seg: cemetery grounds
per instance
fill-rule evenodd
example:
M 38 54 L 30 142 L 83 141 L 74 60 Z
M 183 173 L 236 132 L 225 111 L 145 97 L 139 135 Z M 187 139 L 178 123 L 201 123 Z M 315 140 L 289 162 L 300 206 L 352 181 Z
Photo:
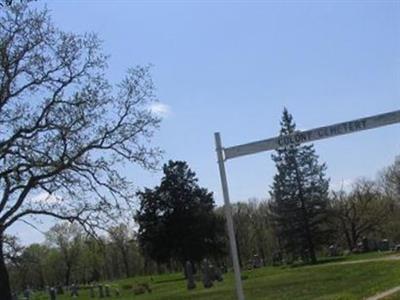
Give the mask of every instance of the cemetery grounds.
M 275 300 L 282 299 L 291 299 L 348 300 L 365 299 L 400 285 L 400 254 L 375 252 L 334 258 L 322 258 L 317 265 L 277 266 L 273 267 L 269 266 L 257 269 L 244 271 L 242 276 L 246 300 L 252 300 L 271 299 Z M 236 299 L 234 291 L 234 281 L 232 273 L 224 274 L 224 282 L 215 282 L 213 287 L 208 289 L 203 288 L 201 281 L 196 281 L 197 288 L 188 292 L 186 288 L 186 281 L 181 273 L 138 277 L 106 283 L 113 287 L 118 287 L 121 293 L 120 297 L 103 298 L 110 299 L 131 300 L 135 299 L 144 300 L 232 300 Z M 133 289 L 143 284 L 148 284 L 153 291 L 138 295 L 133 294 Z M 88 291 L 82 287 L 78 300 L 90 300 Z M 42 294 L 37 294 L 32 296 L 32 300 L 41 300 L 48 299 L 48 295 Z M 392 300 L 400 300 L 400 292 L 383 299 Z M 73 299 L 68 295 L 63 295 L 56 300 Z

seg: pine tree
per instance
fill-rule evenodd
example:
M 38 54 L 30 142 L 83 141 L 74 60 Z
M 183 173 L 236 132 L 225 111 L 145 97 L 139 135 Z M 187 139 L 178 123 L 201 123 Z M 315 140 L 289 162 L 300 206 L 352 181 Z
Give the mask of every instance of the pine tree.
M 276 154 L 272 154 L 272 158 L 275 162 L 278 173 L 274 176 L 271 194 L 272 199 L 271 204 L 271 211 L 280 243 L 284 251 L 294 259 L 301 257 L 304 261 L 316 263 L 316 250 L 321 244 L 327 236 L 326 223 L 328 214 L 329 204 L 328 192 L 329 186 L 329 179 L 326 178 L 326 164 L 319 164 L 318 159 L 313 145 L 302 145 L 296 144 L 277 149 Z M 296 125 L 291 114 L 285 108 L 282 115 L 280 135 L 282 136 L 295 133 L 296 129 Z

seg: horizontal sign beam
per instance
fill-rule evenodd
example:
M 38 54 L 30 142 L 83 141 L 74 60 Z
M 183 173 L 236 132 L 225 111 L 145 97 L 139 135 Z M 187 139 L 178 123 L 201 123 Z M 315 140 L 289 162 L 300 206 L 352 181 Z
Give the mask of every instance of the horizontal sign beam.
M 264 151 L 267 151 L 296 144 L 300 144 L 322 139 L 329 138 L 336 136 L 354 133 L 354 132 L 366 130 L 398 123 L 400 123 L 400 110 L 382 114 L 350 121 L 317 128 L 305 131 L 298 131 L 293 134 L 284 136 L 280 136 L 268 139 L 226 148 L 224 150 L 224 156 L 225 160 L 241 156 L 253 154 Z

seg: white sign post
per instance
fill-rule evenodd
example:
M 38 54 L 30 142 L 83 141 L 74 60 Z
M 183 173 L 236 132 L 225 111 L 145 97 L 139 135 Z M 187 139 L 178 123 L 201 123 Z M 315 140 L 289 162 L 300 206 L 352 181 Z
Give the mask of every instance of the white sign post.
M 228 187 L 225 168 L 224 161 L 224 155 L 220 135 L 219 133 L 215 133 L 215 141 L 218 161 L 221 181 L 223 193 L 224 201 L 224 209 L 226 218 L 228 234 L 229 238 L 231 253 L 233 264 L 235 279 L 236 291 L 238 300 L 244 300 L 244 295 L 242 285 L 240 267 L 238 257 L 236 241 L 232 216 Z
M 398 123 L 400 123 L 400 110 L 377 115 L 322 127 L 317 128 L 305 131 L 298 131 L 293 134 L 284 136 L 280 136 L 258 141 L 226 148 L 222 148 L 220 133 L 215 133 L 215 142 L 224 200 L 225 212 L 232 259 L 235 276 L 236 291 L 238 300 L 244 300 L 244 296 L 242 284 L 234 229 L 225 168 L 225 160 L 231 159 L 236 157 L 248 155 L 284 147 L 296 144 L 300 144 L 309 142 L 357 132 Z

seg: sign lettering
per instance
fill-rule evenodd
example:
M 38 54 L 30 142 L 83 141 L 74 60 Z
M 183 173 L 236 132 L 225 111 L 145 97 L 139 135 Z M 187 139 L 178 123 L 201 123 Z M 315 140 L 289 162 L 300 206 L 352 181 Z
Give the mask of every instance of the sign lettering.
M 328 138 L 340 135 L 350 134 L 355 132 L 389 125 L 397 123 L 400 123 L 400 110 L 359 119 L 318 128 L 313 129 L 301 132 L 301 130 L 290 135 L 280 136 L 247 144 L 240 145 L 227 148 L 224 149 L 225 159 L 229 159 L 240 156 L 253 154 L 256 153 L 276 149 L 282 147 L 310 142 L 316 140 Z

